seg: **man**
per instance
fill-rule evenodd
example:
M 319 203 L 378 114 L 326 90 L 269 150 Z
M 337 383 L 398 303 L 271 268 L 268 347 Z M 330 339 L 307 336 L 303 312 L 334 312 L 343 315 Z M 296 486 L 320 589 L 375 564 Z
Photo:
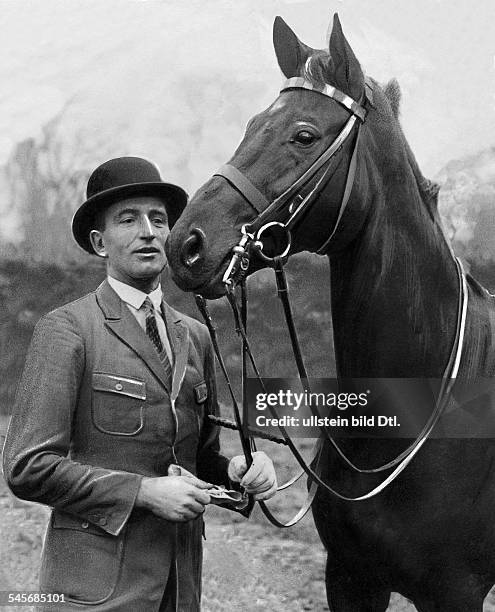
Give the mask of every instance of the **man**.
M 257 500 L 273 496 L 277 486 L 273 465 L 266 455 L 257 452 L 249 471 L 241 455 L 229 461 L 220 453 L 217 429 L 206 416 L 217 412 L 213 355 L 205 326 L 173 309 L 161 298 L 160 275 L 166 264 L 164 247 L 169 231 L 185 207 L 187 196 L 181 188 L 163 182 L 154 164 L 139 158 L 128 157 L 110 160 L 95 170 L 88 182 L 87 199 L 74 216 L 72 228 L 75 239 L 83 249 L 106 259 L 108 279 L 94 292 L 43 317 L 35 330 L 18 392 L 4 451 L 4 473 L 13 492 L 19 497 L 54 507 L 44 544 L 41 574 L 41 592 L 65 593 L 65 603 L 54 609 L 77 610 L 85 607 L 101 611 L 197 611 L 200 603 L 202 513 L 211 500 L 212 482 L 231 488 L 234 480 Z

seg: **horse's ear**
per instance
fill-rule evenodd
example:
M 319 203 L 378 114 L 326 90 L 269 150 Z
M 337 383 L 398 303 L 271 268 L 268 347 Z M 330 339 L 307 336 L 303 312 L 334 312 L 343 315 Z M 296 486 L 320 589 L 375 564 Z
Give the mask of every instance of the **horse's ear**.
M 290 78 L 298 75 L 300 70 L 310 53 L 310 48 L 300 42 L 296 35 L 280 16 L 275 17 L 273 29 L 273 42 L 279 66 L 286 77 Z
M 329 74 L 329 78 L 336 87 L 357 100 L 361 98 L 364 88 L 364 76 L 359 63 L 344 35 L 342 29 L 338 15 L 334 14 L 333 28 L 331 33 L 329 49 L 330 53 Z

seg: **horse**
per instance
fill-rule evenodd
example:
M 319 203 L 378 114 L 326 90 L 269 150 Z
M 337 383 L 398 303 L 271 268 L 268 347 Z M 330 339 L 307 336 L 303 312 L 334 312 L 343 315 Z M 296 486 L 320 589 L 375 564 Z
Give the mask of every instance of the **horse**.
M 273 34 L 276 57 L 288 84 L 269 107 L 249 120 L 243 139 L 230 160 L 231 175 L 221 170 L 198 189 L 169 235 L 166 249 L 174 281 L 183 289 L 214 299 L 225 294 L 224 275 L 245 227 L 251 226 L 271 202 L 278 202 L 340 136 L 350 117 L 365 107 L 366 113 L 334 151 L 331 170 L 319 167 L 309 186 L 326 174 L 310 204 L 291 227 L 291 240 L 276 230 L 270 237 L 274 253 L 284 249 L 291 255 L 305 250 L 328 256 L 330 267 L 331 307 L 337 375 L 344 378 L 442 378 L 459 334 L 460 272 L 442 228 L 437 207 L 438 187 L 422 175 L 399 123 L 400 89 L 395 79 L 383 86 L 366 77 L 335 15 L 328 49 L 318 51 L 304 44 L 280 17 L 275 18 Z M 333 497 L 325 488 L 319 486 L 312 507 L 316 528 L 327 552 L 326 586 L 329 609 L 336 612 L 386 611 L 392 591 L 411 599 L 419 612 L 465 612 L 482 610 L 483 601 L 495 580 L 495 445 L 491 439 L 429 437 L 404 471 L 378 495 L 355 502 Z M 470 276 L 463 274 L 466 301 L 462 352 L 458 356 L 457 378 L 492 377 L 495 371 L 494 330 L 494 298 Z M 352 470 L 325 440 L 320 461 L 320 477 L 345 495 L 357 497 L 383 481 L 382 474 Z M 348 439 L 341 444 L 356 466 L 380 466 L 404 450 L 404 439 Z M 276 211 L 286 219 L 309 193 L 303 185 L 300 197 Z M 246 275 L 268 265 L 263 257 L 251 257 Z

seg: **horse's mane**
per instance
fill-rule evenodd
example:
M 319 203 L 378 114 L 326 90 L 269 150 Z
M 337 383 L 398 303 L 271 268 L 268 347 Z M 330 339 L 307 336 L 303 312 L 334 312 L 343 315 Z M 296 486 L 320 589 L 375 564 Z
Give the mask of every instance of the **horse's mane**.
M 400 128 L 400 133 L 406 154 L 407 161 L 415 179 L 422 199 L 434 221 L 438 220 L 438 195 L 440 187 L 437 183 L 426 178 L 422 173 L 408 142 Z M 392 79 L 382 88 L 390 104 L 394 116 L 398 121 L 399 115 L 401 94 L 399 85 L 396 79 Z
M 401 135 L 407 156 L 407 160 L 415 178 L 421 195 L 423 200 L 434 217 L 436 215 L 438 200 L 438 195 L 440 187 L 437 183 L 424 177 L 418 165 L 415 157 L 401 129 Z M 382 88 L 390 104 L 393 114 L 397 120 L 399 117 L 401 94 L 400 87 L 397 80 L 393 78 Z
M 421 197 L 434 221 L 438 221 L 438 196 L 440 188 L 439 184 L 423 176 L 408 142 L 404 137 L 403 139 L 409 165 L 412 171 L 416 181 Z

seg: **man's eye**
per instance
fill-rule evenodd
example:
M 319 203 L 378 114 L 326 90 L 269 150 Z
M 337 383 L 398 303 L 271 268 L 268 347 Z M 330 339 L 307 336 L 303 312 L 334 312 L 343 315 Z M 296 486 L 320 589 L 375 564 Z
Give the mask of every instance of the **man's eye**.
M 299 144 L 307 146 L 313 144 L 317 140 L 317 136 L 311 132 L 307 130 L 302 130 L 297 132 L 293 139 L 293 140 Z
M 132 217 L 125 217 L 120 220 L 120 223 L 125 224 L 129 224 L 133 222 L 134 220 L 134 218 Z
M 162 225 L 166 224 L 167 220 L 165 218 L 161 217 L 156 217 L 151 220 L 156 224 L 161 225 Z

